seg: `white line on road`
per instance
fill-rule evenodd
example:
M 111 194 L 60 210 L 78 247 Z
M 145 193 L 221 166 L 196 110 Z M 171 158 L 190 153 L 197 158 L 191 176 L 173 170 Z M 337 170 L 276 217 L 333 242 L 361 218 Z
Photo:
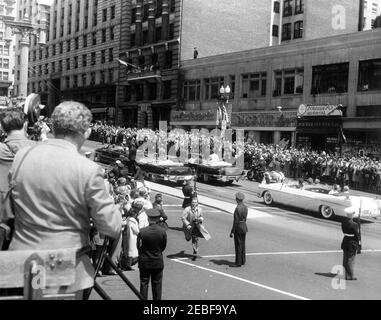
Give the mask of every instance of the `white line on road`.
M 281 255 L 302 254 L 311 254 L 332 253 L 340 253 L 343 251 L 341 250 L 327 250 L 323 251 L 299 251 L 279 252 L 268 252 L 250 253 L 246 253 L 246 256 L 252 256 L 271 255 Z M 226 254 L 224 255 L 206 255 L 201 257 L 203 258 L 207 258 L 226 257 L 233 257 L 236 255 L 234 254 Z M 373 252 L 381 252 L 381 249 L 365 249 L 360 251 L 363 253 L 368 252 L 372 253 Z M 178 260 L 183 260 L 190 259 L 186 257 L 184 258 L 178 258 Z
M 301 300 L 311 300 L 308 298 L 297 295 L 278 289 L 268 286 L 255 282 L 245 279 L 226 273 L 204 267 L 199 266 L 188 262 L 182 261 L 178 259 L 171 259 L 174 261 L 180 263 L 200 269 L 215 273 L 223 276 L 227 277 L 244 282 L 248 283 L 252 285 L 256 286 L 272 291 L 285 295 Z

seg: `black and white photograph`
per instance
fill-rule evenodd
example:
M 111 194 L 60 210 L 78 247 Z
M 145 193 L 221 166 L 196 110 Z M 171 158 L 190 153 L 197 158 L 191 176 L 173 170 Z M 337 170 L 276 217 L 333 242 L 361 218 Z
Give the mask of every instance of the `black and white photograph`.
M 248 302 L 381 300 L 381 0 L 0 0 L 0 300 L 115 300 L 132 301 L 131 307 L 137 319 L 225 317 L 243 319 L 243 307 L 250 309 Z

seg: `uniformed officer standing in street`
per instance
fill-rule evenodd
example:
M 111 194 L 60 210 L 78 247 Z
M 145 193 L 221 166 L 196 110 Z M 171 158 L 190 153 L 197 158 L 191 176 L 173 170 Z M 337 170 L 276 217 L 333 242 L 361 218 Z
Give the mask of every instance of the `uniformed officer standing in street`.
M 237 206 L 234 212 L 234 216 L 233 225 L 231 230 L 230 237 L 234 236 L 235 254 L 235 264 L 231 267 L 240 267 L 245 264 L 246 260 L 245 253 L 245 242 L 246 234 L 248 231 L 246 223 L 247 216 L 248 212 L 248 208 L 243 202 L 245 197 L 243 193 L 240 192 L 236 193 L 236 198 Z
M 353 219 L 353 213 L 347 213 L 347 218 L 343 219 L 341 227 L 344 234 L 344 237 L 342 241 L 341 248 L 343 251 L 343 265 L 345 272 L 345 280 L 358 280 L 354 275 L 354 268 L 355 258 L 359 248 L 360 244 L 360 237 L 359 226 Z
M 183 204 L 182 206 L 185 210 L 185 208 L 190 206 L 191 204 L 194 191 L 192 186 L 191 185 L 192 178 L 191 176 L 187 176 L 185 179 L 185 184 L 182 189 L 182 190 L 184 197 Z

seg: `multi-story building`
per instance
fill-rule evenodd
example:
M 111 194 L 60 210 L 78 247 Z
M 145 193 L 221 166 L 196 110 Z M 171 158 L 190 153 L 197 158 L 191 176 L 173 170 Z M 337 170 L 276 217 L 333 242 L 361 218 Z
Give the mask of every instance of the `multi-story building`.
M 0 96 L 11 96 L 13 87 L 13 71 L 15 63 L 14 58 L 14 36 L 12 36 L 9 29 L 5 26 L 4 20 L 11 21 L 15 19 L 16 0 L 4 0 L 0 2 Z
M 361 148 L 377 146 L 381 150 L 380 138 L 381 116 L 381 54 L 379 49 L 381 44 L 381 28 L 373 30 L 291 43 L 279 46 L 255 49 L 240 52 L 183 61 L 181 69 L 183 109 L 172 113 L 171 125 L 188 129 L 205 127 L 212 129 L 216 127 L 216 112 L 219 101 L 219 87 L 229 85 L 232 90 L 231 95 L 232 113 L 231 117 L 232 127 L 244 129 L 247 135 L 256 141 L 267 143 L 277 143 L 283 139 L 291 141 L 294 146 L 305 144 L 315 148 L 334 148 L 338 143 L 340 120 L 348 143 Z M 303 124 L 297 116 L 297 111 L 301 105 L 315 106 L 321 111 L 326 109 L 329 114 L 329 108 L 324 106 L 344 106 L 344 117 L 323 119 L 311 117 Z
M 363 20 L 363 30 L 369 30 L 373 28 L 374 28 L 374 24 L 377 17 L 378 16 L 380 16 L 381 12 L 381 0 L 363 0 L 364 15 Z
M 115 0 L 106 1 L 98 0 L 55 0 L 50 9 L 49 28 L 47 45 L 42 47 L 38 45 L 37 39 L 32 37 L 29 54 L 29 69 L 28 92 L 35 92 L 40 94 L 43 102 L 47 104 L 50 111 L 62 100 L 67 100 L 71 99 L 85 103 L 92 111 L 95 119 L 106 120 L 112 119 L 116 101 L 116 86 L 118 74 L 118 64 L 115 59 L 119 56 L 120 26 L 121 1 Z M 37 7 L 34 0 L 19 1 L 18 11 L 21 19 L 27 12 L 33 23 L 38 17 Z M 16 93 L 17 94 L 17 77 L 18 71 L 16 67 Z
M 355 0 L 339 0 L 335 1 L 327 0 L 244 0 L 240 1 L 214 0 L 205 1 L 201 0 L 183 0 L 181 42 L 181 60 L 193 59 L 193 47 L 197 47 L 198 57 L 203 57 L 258 48 L 326 37 L 354 32 L 358 30 L 360 3 Z
M 181 1 L 177 0 L 133 0 L 131 1 L 122 1 L 121 28 L 122 35 L 120 45 L 120 59 L 129 64 L 126 66 L 120 65 L 120 72 L 118 98 L 118 123 L 129 126 L 157 128 L 159 120 L 165 120 L 169 121 L 171 110 L 175 108 L 177 103 L 177 87 L 179 60 L 179 38 L 181 15 L 180 7 Z

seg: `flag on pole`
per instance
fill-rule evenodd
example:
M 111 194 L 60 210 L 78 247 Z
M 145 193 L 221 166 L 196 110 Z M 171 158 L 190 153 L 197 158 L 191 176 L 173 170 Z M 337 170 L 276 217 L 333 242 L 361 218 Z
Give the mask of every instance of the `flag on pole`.
M 128 63 L 124 61 L 117 58 L 116 59 L 119 63 L 123 65 L 128 66 Z

